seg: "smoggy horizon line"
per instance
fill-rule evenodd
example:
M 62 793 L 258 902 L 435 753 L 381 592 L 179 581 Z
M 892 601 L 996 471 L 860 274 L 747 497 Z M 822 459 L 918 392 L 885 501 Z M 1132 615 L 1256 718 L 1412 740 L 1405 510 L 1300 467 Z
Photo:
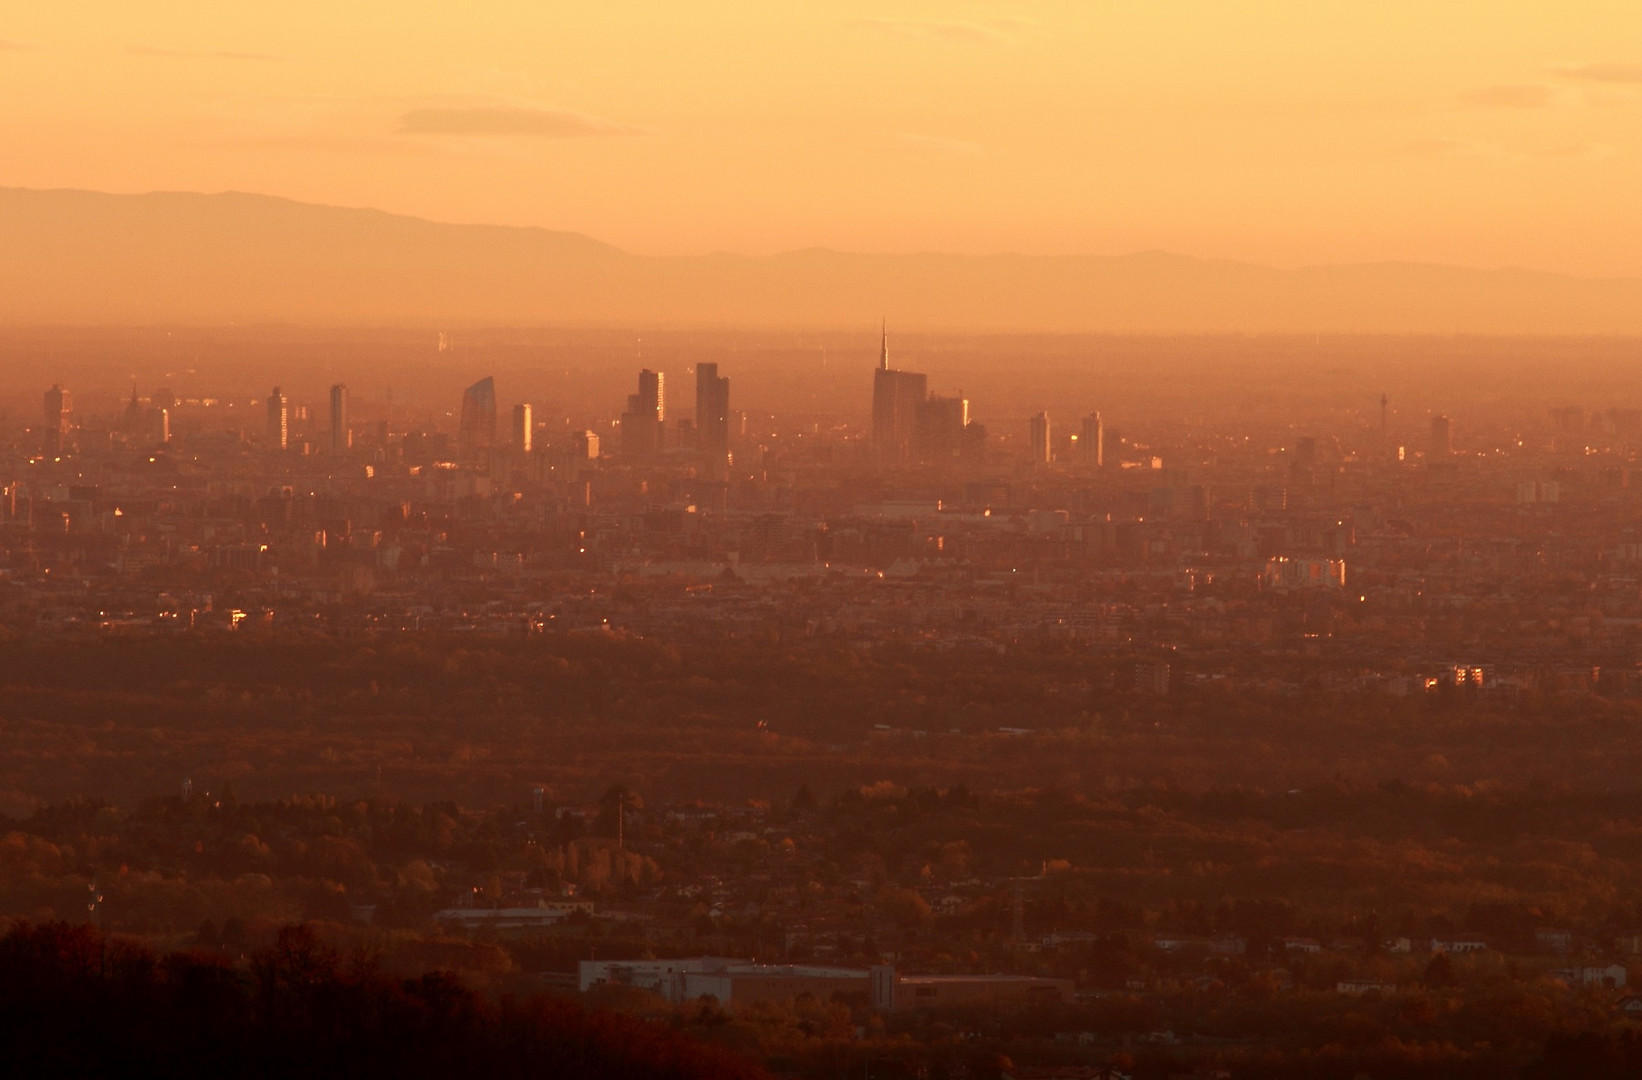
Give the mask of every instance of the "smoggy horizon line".
M 119 191 L 69 186 L 43 187 L 0 184 L 0 192 L 89 196 L 117 199 L 176 197 L 211 199 L 243 198 L 316 209 L 371 214 L 443 228 L 472 228 L 578 238 L 631 258 L 660 261 L 726 258 L 753 261 L 816 253 L 881 258 L 1021 259 L 1047 263 L 1083 260 L 1116 260 L 1158 257 L 1207 265 L 1246 267 L 1282 273 L 1351 268 L 1435 268 L 1482 273 L 1523 273 L 1574 281 L 1603 282 L 1642 282 L 1642 274 L 1586 274 L 1516 263 L 1484 264 L 1408 258 L 1277 263 L 1242 257 L 1211 256 L 1161 247 L 1142 247 L 1117 250 L 1062 253 L 1033 253 L 1015 249 L 976 251 L 928 248 L 888 249 L 856 249 L 814 244 L 776 249 L 762 254 L 717 248 L 689 253 L 655 254 L 626 248 L 584 231 L 539 225 L 477 220 L 449 220 L 368 205 L 319 202 L 286 195 L 232 188 L 212 191 L 172 188 Z M 1144 336 L 1177 336 L 1166 332 Z M 1523 336 L 1512 334 L 1485 334 L 1489 336 Z

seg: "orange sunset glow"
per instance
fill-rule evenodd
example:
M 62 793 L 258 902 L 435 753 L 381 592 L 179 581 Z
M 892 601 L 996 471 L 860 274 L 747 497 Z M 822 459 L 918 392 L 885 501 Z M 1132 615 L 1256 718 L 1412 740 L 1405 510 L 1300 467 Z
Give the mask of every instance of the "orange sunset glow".
M 1635 3 L 1409 2 L 1322 4 L 1300 0 L 769 4 L 406 2 L 97 3 L 13 4 L 0 18 L 0 185 L 123 192 L 236 190 L 455 221 L 573 229 L 639 254 L 766 253 L 815 246 L 878 252 L 1109 254 L 1151 249 L 1280 265 L 1396 260 L 1525 267 L 1594 276 L 1642 274 L 1642 12 Z
M 18 1076 L 567 1080 L 1640 1080 L 1642 1035 L 1642 0 L 54 0 L 0 4 L 0 1072 Z

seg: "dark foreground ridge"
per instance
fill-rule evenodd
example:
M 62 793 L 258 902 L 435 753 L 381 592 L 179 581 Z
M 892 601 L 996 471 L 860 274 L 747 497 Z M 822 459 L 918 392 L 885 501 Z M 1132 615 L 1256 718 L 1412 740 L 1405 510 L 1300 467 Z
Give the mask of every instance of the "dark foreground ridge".
M 591 1080 L 755 1080 L 763 1070 L 655 1024 L 585 1009 L 564 999 L 484 1001 L 441 972 L 399 981 L 380 975 L 364 957 L 341 958 L 305 927 L 289 927 L 241 966 L 198 953 L 155 954 L 137 944 L 103 936 L 90 927 L 54 923 L 16 925 L 0 942 L 0 1054 L 10 1075 L 47 1077 L 136 1075 L 258 1077 L 333 1075 L 359 1077 L 573 1077 Z

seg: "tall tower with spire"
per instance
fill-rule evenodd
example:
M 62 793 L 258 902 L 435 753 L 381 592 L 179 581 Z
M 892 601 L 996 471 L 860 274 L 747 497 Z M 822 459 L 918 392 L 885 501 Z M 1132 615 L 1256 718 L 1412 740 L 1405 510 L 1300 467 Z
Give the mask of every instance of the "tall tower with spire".
M 874 456 L 883 464 L 907 463 L 913 457 L 919 412 L 927 397 L 927 376 L 917 373 L 894 370 L 888 366 L 887 322 L 882 330 L 879 365 L 874 374 L 872 410 L 872 445 Z

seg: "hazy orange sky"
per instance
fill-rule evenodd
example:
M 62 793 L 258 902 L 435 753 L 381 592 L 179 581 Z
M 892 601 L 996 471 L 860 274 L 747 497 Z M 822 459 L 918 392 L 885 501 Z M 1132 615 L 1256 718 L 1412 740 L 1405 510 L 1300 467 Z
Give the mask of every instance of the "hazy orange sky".
M 952 4 L 719 0 L 700 3 L 278 0 L 166 2 L 6 4 L 0 32 L 0 185 L 125 191 L 236 189 L 462 221 L 528 224 L 582 231 L 640 253 L 766 252 L 815 244 L 849 249 L 1111 253 L 1153 248 L 1282 264 L 1393 258 L 1529 266 L 1588 274 L 1642 274 L 1642 3 L 1490 0 L 1102 0 Z

